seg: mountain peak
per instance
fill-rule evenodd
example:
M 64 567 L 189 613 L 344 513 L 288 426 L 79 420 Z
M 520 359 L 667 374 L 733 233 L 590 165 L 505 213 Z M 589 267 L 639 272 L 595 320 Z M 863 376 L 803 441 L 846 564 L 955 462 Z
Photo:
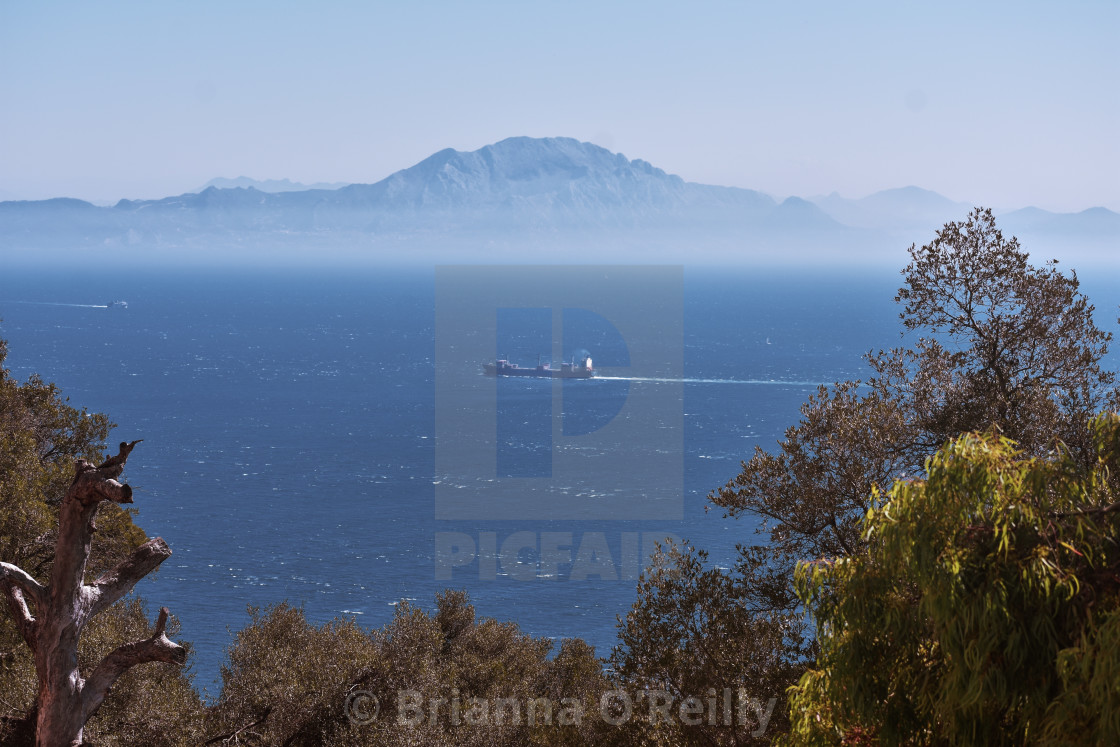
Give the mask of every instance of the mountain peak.
M 474 151 L 441 150 L 413 167 L 394 174 L 390 178 L 409 173 L 415 168 L 426 174 L 449 166 L 460 171 L 484 169 L 492 174 L 511 179 L 528 179 L 551 173 L 565 173 L 579 177 L 598 171 L 630 170 L 656 178 L 665 178 L 680 181 L 679 177 L 673 176 L 640 159 L 631 161 L 624 156 L 597 145 L 566 137 L 552 137 L 536 138 L 516 135 L 482 147 Z
M 955 206 L 959 204 L 936 192 L 913 185 L 882 190 L 861 199 L 865 202 L 880 202 L 905 201 L 909 203 L 919 201 L 928 205 L 948 205 Z
M 399 210 L 433 209 L 442 210 L 511 210 L 527 217 L 535 213 L 591 214 L 601 210 L 636 209 L 642 212 L 683 205 L 690 200 L 690 192 L 700 185 L 688 186 L 679 176 L 671 175 L 642 160 L 633 161 L 597 145 L 565 137 L 534 138 L 521 136 L 508 138 L 469 152 L 446 149 L 438 152 L 410 168 L 404 169 L 373 185 L 354 185 L 344 190 L 351 199 L 372 201 Z M 748 190 L 738 190 L 744 195 L 758 195 Z

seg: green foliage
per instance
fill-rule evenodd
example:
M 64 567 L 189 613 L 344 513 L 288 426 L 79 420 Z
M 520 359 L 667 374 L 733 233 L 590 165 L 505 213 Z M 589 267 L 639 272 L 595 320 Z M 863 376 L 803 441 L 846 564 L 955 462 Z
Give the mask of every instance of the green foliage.
M 229 661 L 222 669 L 223 688 L 220 703 L 212 711 L 207 728 L 209 734 L 233 733 L 264 718 L 260 726 L 247 729 L 239 735 L 244 743 L 289 744 L 324 744 L 347 724 L 343 708 L 348 688 L 358 681 L 372 666 L 377 654 L 367 635 L 350 621 L 334 621 L 318 628 L 309 624 L 301 610 L 284 603 L 265 610 L 250 608 L 251 624 L 238 633 L 229 655 Z
M 1116 744 L 1120 739 L 1120 513 L 1112 478 L 1120 469 L 1120 416 L 1104 416 L 1092 422 L 1093 465 L 1086 471 L 1080 456 L 1065 447 L 1050 457 L 1025 458 L 1010 440 L 990 434 L 961 436 L 929 461 L 926 480 L 899 481 L 867 514 L 863 525 L 869 551 L 856 556 L 801 565 L 797 574 L 797 589 L 816 623 L 820 652 L 815 665 L 792 692 L 793 743 L 838 744 L 855 735 L 873 735 L 882 744 Z
M 612 654 L 612 663 L 622 686 L 635 690 L 665 690 L 678 703 L 689 697 L 704 697 L 711 688 L 721 695 L 725 688 L 765 702 L 774 697 L 781 701 L 787 688 L 795 683 L 802 669 L 797 662 L 808 654 L 801 615 L 773 611 L 772 606 L 752 610 L 747 607 L 768 581 L 771 570 L 763 565 L 765 557 L 744 555 L 735 574 L 709 567 L 706 552 L 686 545 L 658 549 L 639 582 L 638 599 L 619 626 L 619 642 Z M 687 725 L 678 720 L 653 726 L 646 716 L 628 726 L 628 737 L 641 736 L 652 744 L 696 745 L 764 743 L 783 728 L 784 711 L 779 707 L 762 735 L 751 737 L 759 724 L 747 723 Z M 774 591 L 784 594 L 786 587 L 782 583 Z
M 402 601 L 391 624 L 368 633 L 349 620 L 335 620 L 318 627 L 307 622 L 302 610 L 283 603 L 264 610 L 251 609 L 251 624 L 238 633 L 222 675 L 222 697 L 211 713 L 206 733 L 210 739 L 237 737 L 241 744 L 321 745 L 326 744 L 371 745 L 443 744 L 452 745 L 549 745 L 600 742 L 607 729 L 594 717 L 572 725 L 528 723 L 527 703 L 534 698 L 578 698 L 590 714 L 596 713 L 599 694 L 609 687 L 592 649 L 579 641 L 566 641 L 550 661 L 551 641 L 524 635 L 515 624 L 477 618 L 464 592 L 449 591 L 438 596 L 434 615 Z M 488 710 L 500 699 L 508 698 L 520 703 L 519 719 L 490 710 L 483 723 L 471 723 L 466 715 L 474 698 L 486 701 Z M 379 705 L 378 716 L 367 724 L 353 717 L 354 697 L 365 714 L 373 697 Z M 422 706 L 418 712 L 399 698 L 407 690 Z

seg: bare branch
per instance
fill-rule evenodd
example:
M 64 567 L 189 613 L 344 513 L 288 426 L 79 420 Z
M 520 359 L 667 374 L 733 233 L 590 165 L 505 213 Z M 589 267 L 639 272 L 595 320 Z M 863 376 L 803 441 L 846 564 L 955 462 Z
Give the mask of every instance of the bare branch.
M 37 648 L 35 632 L 35 618 L 28 607 L 21 588 L 11 584 L 0 584 L 0 588 L 4 589 L 8 602 L 11 611 L 21 635 L 33 653 Z
M 84 460 L 77 460 L 75 478 L 68 492 L 86 506 L 105 500 L 120 504 L 132 503 L 132 488 L 126 484 L 122 484 L 115 479 L 122 474 L 129 454 L 142 439 L 130 442 L 120 442 L 118 454 L 108 459 L 99 466 L 94 466 L 91 462 Z
M 129 557 L 112 569 L 105 572 L 92 584 L 86 587 L 85 592 L 89 595 L 90 601 L 88 617 L 94 616 L 128 594 L 138 581 L 153 571 L 173 553 L 162 538 L 157 537 L 136 548 Z
M 232 739 L 236 741 L 239 736 L 244 732 L 261 724 L 268 718 L 274 707 L 273 705 L 269 705 L 264 710 L 261 716 L 254 721 L 239 728 L 234 731 L 226 732 L 214 737 L 203 743 L 203 747 L 214 744 L 227 742 Z
M 154 636 L 163 636 L 165 632 L 167 622 L 169 615 L 169 611 L 167 607 L 161 607 L 157 619 L 156 627 L 154 632 Z
M 9 607 L 22 637 L 33 652 L 36 648 L 35 624 L 36 619 L 27 603 L 29 597 L 34 606 L 36 615 L 42 613 L 47 595 L 47 589 L 19 567 L 8 563 L 0 563 L 0 588 L 7 598 Z
M 113 479 L 107 479 L 101 481 L 98 485 L 99 491 L 104 499 L 119 504 L 129 504 L 133 503 L 133 489 L 127 484 L 122 484 Z
M 121 442 L 119 445 L 119 450 L 118 454 L 110 458 L 96 468 L 103 477 L 112 479 L 120 476 L 123 472 L 124 467 L 128 457 L 131 452 L 142 439 L 129 442 Z
M 41 584 L 29 574 L 17 566 L 9 563 L 0 562 L 0 586 L 15 586 L 23 591 L 37 608 L 43 604 L 47 593 L 47 588 Z
M 98 665 L 83 686 L 81 698 L 83 722 L 93 715 L 101 705 L 113 684 L 126 671 L 136 665 L 152 662 L 163 662 L 182 666 L 186 663 L 187 651 L 167 638 L 165 632 L 169 612 L 166 607 L 161 607 L 154 632 L 150 638 L 122 645 L 106 656 Z
M 74 481 L 68 492 L 84 505 L 90 505 L 105 500 L 120 504 L 132 503 L 132 488 L 104 475 L 88 461 L 78 460 L 76 467 L 76 473 Z

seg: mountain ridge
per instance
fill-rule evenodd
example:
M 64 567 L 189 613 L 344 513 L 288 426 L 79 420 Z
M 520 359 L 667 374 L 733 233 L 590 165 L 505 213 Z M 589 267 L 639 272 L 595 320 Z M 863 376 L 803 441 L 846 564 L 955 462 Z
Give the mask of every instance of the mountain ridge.
M 377 231 L 426 230 L 441 226 L 444 230 L 650 228 L 667 225 L 728 226 L 760 225 L 779 205 L 770 197 L 754 190 L 689 183 L 640 159 L 633 160 L 594 145 L 567 138 L 540 138 L 515 137 L 469 152 L 444 149 L 373 184 L 352 184 L 338 189 L 269 193 L 250 187 L 205 190 L 156 200 L 121 200 L 113 209 L 141 214 L 146 222 L 158 214 L 195 225 L 183 211 L 194 210 L 197 217 L 227 215 L 229 226 L 308 231 L 331 230 Z M 252 208 L 254 215 L 234 218 L 230 212 Z M 832 220 L 822 213 L 812 216 L 817 225 Z
M 757 190 L 691 183 L 650 163 L 570 138 L 511 137 L 469 152 L 445 148 L 376 182 L 351 184 L 334 188 L 267 191 L 268 183 L 250 180 L 234 187 L 209 186 L 199 191 L 152 200 L 122 200 L 109 208 L 67 198 L 27 202 L 0 202 L 0 237 L 6 245 L 22 248 L 45 246 L 105 247 L 150 246 L 163 250 L 224 242 L 240 246 L 267 246 L 281 241 L 296 247 L 300 240 L 338 244 L 368 245 L 408 239 L 451 242 L 466 238 L 481 244 L 523 245 L 525 240 L 601 239 L 606 236 L 637 246 L 654 242 L 718 243 L 730 254 L 763 245 L 853 251 L 890 242 L 925 240 L 946 221 L 964 219 L 971 206 L 915 186 L 880 191 L 856 200 L 830 195 L 805 199 L 793 196 L 780 202 Z M 1101 207 L 1064 215 L 1030 208 L 1006 213 L 1007 226 L 1055 239 L 1067 234 L 1105 245 L 1120 236 L 1120 215 Z
M 258 180 L 245 176 L 240 176 L 235 178 L 215 177 L 194 191 L 201 192 L 208 188 L 213 187 L 220 189 L 241 188 L 253 188 L 263 192 L 273 193 L 319 189 L 335 190 L 349 185 L 349 182 L 337 182 L 329 183 L 323 182 L 308 184 L 293 181 L 287 178 L 277 179 Z

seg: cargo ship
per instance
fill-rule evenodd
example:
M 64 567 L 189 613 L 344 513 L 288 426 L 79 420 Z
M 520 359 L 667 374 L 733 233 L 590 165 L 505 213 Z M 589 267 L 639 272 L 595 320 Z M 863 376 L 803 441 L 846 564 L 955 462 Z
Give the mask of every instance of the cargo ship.
M 551 363 L 542 363 L 539 356 L 537 366 L 532 368 L 527 367 L 523 368 L 516 364 L 512 364 L 506 359 L 499 359 L 492 363 L 483 364 L 484 372 L 487 376 L 502 376 L 570 379 L 583 379 L 592 378 L 595 374 L 590 356 L 585 356 L 577 362 L 574 358 L 570 363 L 561 363 L 560 368 L 553 368 Z

